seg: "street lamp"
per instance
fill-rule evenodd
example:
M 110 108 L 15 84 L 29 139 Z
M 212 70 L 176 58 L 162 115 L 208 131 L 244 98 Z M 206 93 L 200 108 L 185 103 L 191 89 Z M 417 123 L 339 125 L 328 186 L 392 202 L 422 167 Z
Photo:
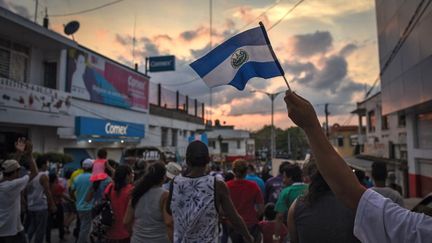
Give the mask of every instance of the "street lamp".
M 257 93 L 256 92 L 265 94 L 270 98 L 271 102 L 271 158 L 273 159 L 275 156 L 275 139 L 274 120 L 274 101 L 277 96 L 286 91 L 281 91 L 274 93 L 269 93 L 264 91 L 256 90 L 252 90 L 249 92 L 253 93 Z

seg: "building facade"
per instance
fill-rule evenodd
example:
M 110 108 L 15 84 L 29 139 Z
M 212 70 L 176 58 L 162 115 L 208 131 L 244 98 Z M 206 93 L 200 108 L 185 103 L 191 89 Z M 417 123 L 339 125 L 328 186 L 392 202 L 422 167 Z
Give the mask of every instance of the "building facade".
M 390 1 L 376 0 L 376 9 L 380 64 L 382 69 L 392 55 L 394 46 L 403 38 L 404 31 L 409 24 L 411 19 L 418 19 L 411 28 L 411 32 L 400 49 L 386 68 L 381 77 L 382 107 L 382 115 L 387 116 L 393 115 L 398 117 L 402 116 L 406 125 L 407 164 L 409 179 L 409 196 L 423 196 L 432 191 L 432 80 L 432 41 L 430 33 L 432 26 L 432 9 L 423 1 Z
M 355 149 L 355 147 L 357 143 L 358 131 L 358 126 L 342 126 L 336 123 L 332 126 L 331 126 L 329 134 L 329 139 L 331 143 L 338 153 L 344 158 L 350 157 L 354 155 Z
M 123 150 L 128 147 L 148 145 L 167 148 L 183 154 L 187 143 L 186 134 L 194 133 L 198 129 L 204 129 L 203 104 L 178 93 L 170 91 L 150 82 L 150 77 L 133 69 L 86 48 L 63 36 L 0 7 L 0 157 L 5 158 L 7 154 L 13 151 L 13 142 L 19 137 L 28 137 L 33 141 L 35 152 L 57 152 L 71 154 L 75 162 L 86 157 L 95 157 L 96 150 L 106 147 L 110 158 L 119 161 Z M 156 87 L 156 92 L 151 91 L 152 87 Z
M 205 130 L 207 135 L 209 151 L 213 161 L 218 162 L 224 164 L 224 168 L 230 168 L 232 162 L 236 159 L 240 159 L 253 160 L 255 157 L 255 140 L 250 137 L 249 131 L 236 129 L 232 126 L 228 126 L 218 125 L 217 120 L 215 126 L 209 127 Z

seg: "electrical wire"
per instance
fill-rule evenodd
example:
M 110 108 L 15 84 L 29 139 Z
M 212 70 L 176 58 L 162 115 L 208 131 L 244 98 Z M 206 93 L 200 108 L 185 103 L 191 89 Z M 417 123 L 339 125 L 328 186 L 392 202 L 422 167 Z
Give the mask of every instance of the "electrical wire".
M 299 0 L 296 4 L 283 15 L 282 18 L 281 18 L 272 25 L 269 27 L 267 31 L 269 31 L 276 26 L 287 16 L 293 11 L 302 3 L 305 1 L 303 0 Z
M 62 14 L 50 14 L 49 17 L 63 17 L 72 16 L 76 15 L 81 14 L 92 12 L 106 7 L 119 3 L 125 0 L 117 0 L 104 4 L 91 8 L 74 12 Z

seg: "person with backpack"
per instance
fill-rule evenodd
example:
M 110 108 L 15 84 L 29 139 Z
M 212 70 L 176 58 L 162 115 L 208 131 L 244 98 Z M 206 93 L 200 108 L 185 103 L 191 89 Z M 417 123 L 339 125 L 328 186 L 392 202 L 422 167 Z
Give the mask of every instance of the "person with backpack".
M 107 229 L 105 239 L 107 243 L 129 243 L 131 235 L 126 226 L 124 225 L 123 220 L 126 213 L 127 207 L 130 200 L 133 187 L 132 183 L 134 175 L 130 166 L 128 165 L 120 165 L 114 172 L 113 182 L 109 184 L 105 190 L 104 195 L 105 198 L 110 201 L 110 204 L 112 212 L 112 225 Z

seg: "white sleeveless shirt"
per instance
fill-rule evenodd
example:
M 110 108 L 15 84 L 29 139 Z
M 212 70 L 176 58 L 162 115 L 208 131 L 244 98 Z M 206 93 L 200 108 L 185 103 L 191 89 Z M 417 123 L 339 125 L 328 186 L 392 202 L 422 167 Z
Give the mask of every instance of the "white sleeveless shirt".
M 174 243 L 186 243 L 195 242 L 203 243 L 218 242 L 218 214 L 215 203 L 215 177 L 208 175 L 196 178 L 185 177 L 180 175 L 173 179 L 173 183 L 170 209 L 171 208 L 174 224 Z
M 48 176 L 48 171 L 43 171 L 45 172 L 39 172 L 29 183 L 27 187 L 27 202 L 28 210 L 33 211 L 37 211 L 44 210 L 48 209 L 47 198 L 44 192 L 44 189 L 40 182 L 40 179 L 42 175 L 44 175 Z

